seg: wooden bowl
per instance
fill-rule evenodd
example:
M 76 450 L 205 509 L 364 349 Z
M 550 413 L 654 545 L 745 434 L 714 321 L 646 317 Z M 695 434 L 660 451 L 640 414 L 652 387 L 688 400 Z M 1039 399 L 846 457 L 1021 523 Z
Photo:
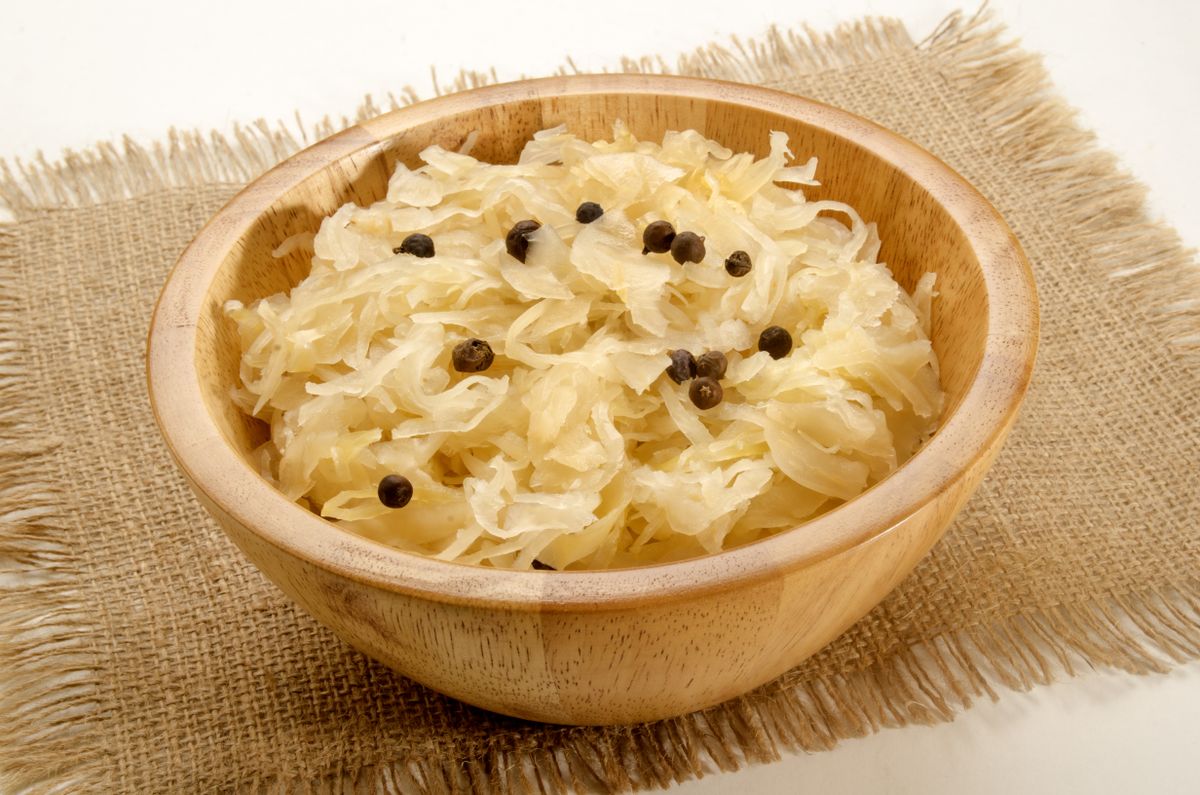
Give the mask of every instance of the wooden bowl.
M 616 75 L 554 78 L 498 85 L 431 100 L 360 123 L 299 153 L 251 183 L 211 220 L 181 256 L 160 296 L 149 335 L 148 378 L 155 415 L 172 454 L 202 503 L 249 558 L 290 597 L 356 648 L 431 688 L 490 710 L 541 721 L 581 724 L 625 723 L 665 718 L 721 702 L 769 681 L 826 645 L 877 604 L 931 547 L 977 485 L 1005 438 L 1031 376 L 1039 319 L 1032 275 L 1016 240 L 995 209 L 961 177 L 926 151 L 867 120 L 797 96 L 738 84 L 676 77 Z M 562 123 L 585 138 L 605 137 L 619 117 L 640 137 L 659 139 L 666 130 L 693 128 L 737 151 L 765 154 L 769 130 L 784 130 L 798 157 L 819 156 L 820 195 L 846 201 L 879 226 L 883 259 L 908 290 L 927 269 L 939 275 L 932 334 L 948 399 L 942 429 L 909 462 L 859 497 L 800 527 L 728 552 L 666 565 L 596 572 L 507 571 L 444 562 L 402 552 L 337 528 L 284 497 L 247 462 L 247 453 L 266 436 L 262 424 L 246 417 L 230 402 L 240 351 L 233 325 L 221 312 L 226 299 L 251 300 L 290 288 L 309 271 L 304 254 L 277 261 L 270 253 L 287 236 L 311 229 L 345 202 L 368 204 L 382 197 L 397 160 L 416 165 L 418 152 L 434 142 L 455 149 L 472 130 L 479 135 L 472 154 L 492 162 L 512 162 L 533 132 Z

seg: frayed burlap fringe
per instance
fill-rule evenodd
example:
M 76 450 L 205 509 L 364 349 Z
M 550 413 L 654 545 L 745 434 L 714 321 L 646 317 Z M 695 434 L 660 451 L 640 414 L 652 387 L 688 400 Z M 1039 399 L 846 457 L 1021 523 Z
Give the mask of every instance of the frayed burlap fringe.
M 923 44 L 947 67 L 945 76 L 971 97 L 978 113 L 996 133 L 996 143 L 1008 154 L 1015 169 L 1025 169 L 1031 178 L 1054 186 L 1059 210 L 1065 211 L 1100 272 L 1126 286 L 1130 305 L 1153 307 L 1152 313 L 1173 349 L 1192 365 L 1200 364 L 1200 271 L 1193 252 L 1183 246 L 1175 230 L 1164 224 L 1151 222 L 1146 214 L 1146 187 L 1121 170 L 1114 155 L 1097 147 L 1095 135 L 1076 124 L 1076 111 L 1049 91 L 1049 80 L 1039 56 L 1021 51 L 1014 40 L 1005 40 L 986 12 L 968 20 L 957 12 L 946 19 Z
M 559 750 L 497 751 L 490 757 L 470 760 L 392 759 L 361 770 L 334 771 L 325 782 L 274 777 L 251 786 L 253 792 L 331 791 L 556 793 L 653 787 L 776 758 L 782 750 L 817 750 L 888 727 L 945 721 L 980 697 L 997 698 L 997 687 L 1024 689 L 1094 666 L 1147 674 L 1200 656 L 1200 579 L 1172 592 L 1114 596 L 1087 606 L 1059 605 L 894 652 L 887 660 L 858 673 L 765 687 L 744 699 L 659 724 L 569 732 Z M 42 438 L 25 400 L 11 258 L 12 234 L 0 229 L 0 540 L 0 713 L 12 719 L 0 725 L 0 788 L 16 793 L 29 789 L 68 790 L 85 781 L 97 785 L 99 740 L 87 731 L 98 717 L 96 659 L 89 654 L 95 611 L 80 604 L 71 590 L 72 555 L 58 518 L 62 499 L 42 461 L 55 440 Z M 1056 186 L 1057 198 L 1091 252 L 1090 267 L 1125 286 L 1130 304 L 1146 307 L 1174 350 L 1193 365 L 1200 359 L 1200 270 L 1170 228 L 1147 221 L 1143 190 L 1075 123 L 1073 111 L 1049 91 L 1048 78 L 1037 58 L 1021 51 L 982 13 L 970 19 L 954 13 L 922 45 L 998 132 L 995 141 L 1017 168 Z M 302 146 L 352 123 L 349 117 L 306 124 L 298 117 L 292 122 L 238 127 L 229 135 L 172 132 L 167 141 L 147 148 L 127 139 L 50 163 L 40 155 L 32 164 L 0 162 L 0 199 L 18 215 L 110 201 L 177 187 L 246 182 Z M 761 83 L 912 51 L 914 45 L 899 22 L 870 20 L 825 35 L 771 31 L 760 41 L 713 45 L 683 57 L 673 69 L 660 58 L 623 59 L 621 71 L 682 73 Z M 496 73 L 464 72 L 447 85 L 432 79 L 437 94 L 496 82 Z M 383 103 L 388 109 L 417 101 L 417 93 L 408 88 Z M 353 116 L 354 120 L 382 112 L 369 97 Z M 580 71 L 569 60 L 561 72 Z
M 126 137 L 119 143 L 105 142 L 83 152 L 67 151 L 58 162 L 51 162 L 39 152 L 30 163 L 0 159 L 0 201 L 18 214 L 43 209 L 83 206 L 134 197 L 174 187 L 219 184 L 244 184 L 296 151 L 357 122 L 412 104 L 422 98 L 411 86 L 397 93 L 388 93 L 380 103 L 368 94 L 352 114 L 321 119 L 310 125 L 299 116 L 271 123 L 261 119 L 227 133 L 169 130 L 167 140 L 146 146 Z M 732 40 L 728 46 L 712 44 L 681 57 L 674 69 L 660 58 L 621 59 L 618 71 L 713 76 L 758 83 L 869 61 L 894 50 L 911 50 L 912 43 L 902 25 L 894 20 L 871 20 L 838 27 L 833 33 L 822 34 L 809 30 L 784 32 L 772 27 L 761 40 Z M 431 74 L 432 93 L 437 96 L 499 82 L 497 73 L 463 70 L 449 83 L 440 82 L 436 72 Z M 582 73 L 569 57 L 557 74 Z
M 94 625 L 94 608 L 81 603 L 73 591 L 73 575 L 78 571 L 66 533 L 58 521 L 64 499 L 53 473 L 46 471 L 46 455 L 58 442 L 46 436 L 31 412 L 27 393 L 25 340 L 17 331 L 18 300 L 13 269 L 15 238 L 9 229 L 0 225 L 0 716 L 0 791 L 16 793 L 47 779 L 64 789 L 95 778 L 85 760 L 96 760 L 95 735 L 88 734 L 88 717 L 96 708 L 97 664 L 88 645 Z M 61 753 L 68 746 L 74 753 Z

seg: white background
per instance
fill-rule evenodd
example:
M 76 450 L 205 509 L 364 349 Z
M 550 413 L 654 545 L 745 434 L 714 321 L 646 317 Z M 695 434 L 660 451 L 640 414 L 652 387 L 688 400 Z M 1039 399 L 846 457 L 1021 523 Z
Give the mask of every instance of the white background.
M 0 156 L 29 158 L 41 149 L 49 156 L 127 133 L 144 142 L 161 137 L 169 127 L 226 129 L 234 122 L 351 112 L 365 92 L 380 96 L 409 84 L 429 96 L 431 65 L 446 80 L 461 68 L 496 69 L 501 80 L 549 73 L 569 54 L 582 69 L 611 67 L 620 55 L 674 55 L 710 41 L 759 35 L 771 22 L 787 27 L 806 22 L 821 31 L 868 13 L 900 17 L 919 40 L 957 5 L 949 0 L 799 2 L 795 0 L 651 3 L 644 0 L 565 0 L 543 5 L 490 2 L 301 2 L 110 2 L 99 4 L 3 0 L 0 33 Z M 951 793 L 1200 792 L 1200 663 L 1164 676 L 1138 678 L 1098 672 L 1026 694 L 1004 693 L 999 704 L 979 704 L 951 724 L 889 731 L 846 743 L 831 752 L 802 756 L 678 787 L 683 793 L 747 792 Z M 1200 244 L 1194 184 L 1200 173 L 1200 3 L 1096 0 L 1086 3 L 1009 0 L 991 6 L 1028 48 L 1042 53 L 1060 91 L 1082 111 L 1082 120 L 1150 187 L 1151 212 L 1175 225 L 1190 245 Z

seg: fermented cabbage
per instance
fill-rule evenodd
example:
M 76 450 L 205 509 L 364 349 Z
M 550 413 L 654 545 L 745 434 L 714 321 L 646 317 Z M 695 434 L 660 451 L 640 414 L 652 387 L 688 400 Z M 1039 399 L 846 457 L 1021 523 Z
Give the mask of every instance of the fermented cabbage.
M 420 168 L 396 167 L 385 198 L 368 207 L 346 205 L 323 221 L 318 232 L 286 241 L 276 253 L 312 249 L 311 273 L 288 293 L 226 307 L 243 345 L 238 405 L 270 426 L 270 438 L 255 454 L 263 472 L 288 496 L 344 528 L 401 549 L 464 563 L 523 569 L 537 562 L 559 569 L 626 567 L 714 553 L 790 528 L 855 496 L 903 463 L 934 430 L 944 401 L 929 333 L 934 274 L 926 274 L 909 296 L 878 259 L 876 228 L 843 202 L 807 200 L 799 186 L 815 185 L 816 160 L 791 165 L 786 134 L 772 131 L 766 158 L 734 152 L 694 131 L 668 132 L 660 143 L 638 140 L 619 122 L 610 141 L 587 142 L 560 127 L 535 133 L 516 164 L 494 165 L 434 145 L 422 152 Z M 724 402 L 701 412 L 665 373 L 670 349 L 725 352 Z M 641 230 L 660 218 L 707 238 L 704 261 L 678 265 L 669 254 L 641 253 Z M 451 368 L 451 350 L 468 337 L 489 341 L 496 361 L 486 372 L 462 374 Z M 395 472 L 410 479 L 415 495 L 403 509 L 385 508 L 375 492 L 381 478 Z M 759 332 L 779 324 L 797 341 L 793 352 L 777 361 L 755 348 Z M 505 233 L 518 219 L 538 219 L 524 264 L 505 253 Z M 437 253 L 428 259 L 393 252 L 414 231 L 432 236 Z M 754 267 L 741 279 L 725 273 L 724 258 L 737 249 L 748 252 Z M 598 202 L 605 213 L 590 225 L 575 221 L 575 208 L 583 201 Z

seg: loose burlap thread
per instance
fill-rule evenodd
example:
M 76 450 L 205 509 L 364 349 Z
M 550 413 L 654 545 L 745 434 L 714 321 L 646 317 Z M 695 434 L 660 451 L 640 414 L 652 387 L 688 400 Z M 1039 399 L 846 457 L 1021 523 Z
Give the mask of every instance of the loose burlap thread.
M 153 301 L 175 256 L 208 217 L 248 179 L 338 123 L 241 127 L 232 137 L 177 134 L 154 148 L 105 146 L 52 163 L 2 164 L 0 197 L 17 218 L 0 231 L 0 786 L 6 792 L 360 791 L 548 793 L 647 788 L 775 757 L 784 749 L 818 750 L 883 727 L 942 721 L 1001 688 L 1027 688 L 1092 665 L 1145 674 L 1200 656 L 1200 271 L 1173 231 L 1146 218 L 1142 187 L 1123 173 L 1052 92 L 1038 60 L 1017 48 L 993 22 L 955 14 L 918 46 L 897 22 L 869 20 L 826 36 L 772 31 L 762 42 L 703 48 L 670 70 L 768 85 L 817 98 L 870 117 L 927 147 L 976 184 L 1006 216 L 1033 262 L 1042 302 L 1043 334 L 1039 363 L 1022 417 L 989 477 L 934 551 L 885 602 L 820 654 L 750 695 L 703 712 L 650 725 L 602 728 L 541 726 L 493 715 L 432 693 L 354 652 L 286 600 L 233 548 L 185 489 L 153 427 L 143 384 L 143 343 Z M 660 60 L 623 61 L 625 70 L 668 71 Z M 488 81 L 488 75 L 465 72 L 449 91 Z

